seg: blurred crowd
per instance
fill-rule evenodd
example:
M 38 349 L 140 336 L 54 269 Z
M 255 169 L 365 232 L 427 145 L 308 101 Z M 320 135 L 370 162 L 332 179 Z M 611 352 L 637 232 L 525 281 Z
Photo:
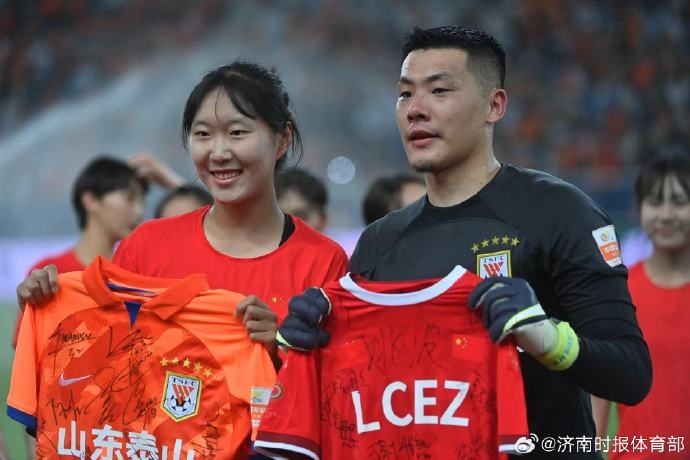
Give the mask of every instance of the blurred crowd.
M 423 2 L 387 1 L 303 1 L 283 2 L 282 43 L 324 48 L 331 54 L 343 57 L 364 70 L 375 69 L 381 58 L 397 58 L 400 37 L 414 25 L 438 25 L 448 23 L 475 25 L 491 32 L 504 44 L 508 57 L 507 85 L 510 97 L 508 116 L 497 128 L 496 150 L 499 158 L 509 162 L 544 169 L 569 177 L 576 176 L 587 185 L 613 181 L 620 177 L 620 168 L 634 166 L 645 154 L 690 143 L 690 34 L 690 2 L 683 0 L 658 1 L 526 0 L 518 2 L 477 0 L 457 2 L 434 0 Z M 343 94 L 343 103 L 351 95 Z
M 354 217 L 334 220 L 337 225 L 357 221 L 358 210 L 348 203 L 360 201 L 362 187 L 383 172 L 406 169 L 393 114 L 401 36 L 414 25 L 429 26 L 454 23 L 479 27 L 495 35 L 505 46 L 508 57 L 507 85 L 510 101 L 507 117 L 496 127 L 495 148 L 498 160 L 554 172 L 580 185 L 614 213 L 629 208 L 632 172 L 644 155 L 690 144 L 690 4 L 687 0 L 656 1 L 652 0 L 524 0 L 519 2 L 492 0 L 430 0 L 423 2 L 404 0 L 275 0 L 186 2 L 181 0 L 34 0 L 15 2 L 0 1 L 0 134 L 12 131 L 51 103 L 97 90 L 108 81 L 163 51 L 181 51 L 200 44 L 214 30 L 224 35 L 228 60 L 243 55 L 277 66 L 296 102 L 298 119 L 306 131 L 306 166 L 322 172 L 333 155 L 349 155 L 361 169 L 354 189 L 335 196 L 335 206 Z M 174 164 L 173 153 L 159 153 Z
M 83 95 L 94 90 L 156 53 L 168 49 L 182 49 L 196 42 L 220 16 L 227 6 L 224 2 L 217 0 L 190 3 L 182 0 L 153 0 L 139 1 L 117 0 L 29 0 L 20 2 L 0 1 L 0 100 L 12 106 L 5 113 L 15 123 L 21 123 L 45 107 L 63 98 Z

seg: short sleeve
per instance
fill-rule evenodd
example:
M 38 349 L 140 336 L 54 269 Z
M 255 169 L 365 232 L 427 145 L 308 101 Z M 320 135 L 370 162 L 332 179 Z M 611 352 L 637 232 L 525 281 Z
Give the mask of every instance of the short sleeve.
M 39 380 L 38 369 L 40 356 L 35 329 L 35 314 L 32 306 L 27 305 L 23 315 L 16 348 L 7 402 L 7 412 L 10 417 L 26 426 L 28 431 L 33 433 L 36 429 L 36 419 L 38 399 L 38 384 Z
M 320 439 L 319 390 L 317 376 L 317 353 L 308 353 L 290 350 L 278 376 L 278 381 L 274 387 L 268 407 L 262 419 L 254 446 L 257 452 L 271 456 L 281 455 L 287 457 L 291 453 L 298 453 L 316 460 L 320 458 Z

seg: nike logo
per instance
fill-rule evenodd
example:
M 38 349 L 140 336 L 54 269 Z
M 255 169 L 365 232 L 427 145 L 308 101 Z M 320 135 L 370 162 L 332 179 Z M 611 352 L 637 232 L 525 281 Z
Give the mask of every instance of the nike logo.
M 59 381 L 59 385 L 62 386 L 68 386 L 75 383 L 85 380 L 91 377 L 91 375 L 84 376 L 70 379 L 65 379 L 64 377 L 64 373 L 60 375 Z

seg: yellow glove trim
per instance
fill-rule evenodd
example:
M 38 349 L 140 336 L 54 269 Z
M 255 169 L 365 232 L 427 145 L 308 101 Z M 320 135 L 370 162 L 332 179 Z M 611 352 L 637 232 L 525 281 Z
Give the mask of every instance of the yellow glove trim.
M 542 355 L 536 359 L 549 369 L 557 371 L 562 371 L 568 369 L 575 361 L 579 353 L 579 340 L 575 332 L 568 322 L 559 322 L 555 325 L 558 336 L 556 344 L 553 350 Z

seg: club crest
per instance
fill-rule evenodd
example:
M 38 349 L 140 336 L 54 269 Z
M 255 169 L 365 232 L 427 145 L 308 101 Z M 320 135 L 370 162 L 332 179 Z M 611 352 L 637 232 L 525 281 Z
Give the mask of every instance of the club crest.
M 510 249 L 487 254 L 477 254 L 477 269 L 476 273 L 482 278 L 501 276 L 511 277 Z
M 201 381 L 198 377 L 167 371 L 161 406 L 171 417 L 174 421 L 180 421 L 197 415 L 202 388 Z

